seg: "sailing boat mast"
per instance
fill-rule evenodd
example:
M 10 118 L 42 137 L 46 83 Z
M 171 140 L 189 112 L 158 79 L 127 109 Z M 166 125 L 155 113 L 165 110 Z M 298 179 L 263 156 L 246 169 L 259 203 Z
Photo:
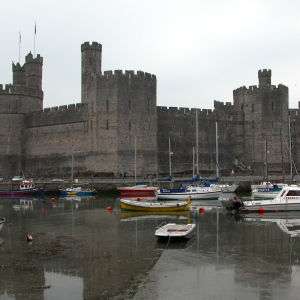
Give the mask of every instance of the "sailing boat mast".
M 169 138 L 169 162 L 170 176 L 172 175 L 171 172 L 171 157 L 173 153 L 171 152 L 170 137 Z
M 135 135 L 135 183 L 136 181 L 136 154 L 137 148 L 136 150 L 137 138 Z
M 268 168 L 267 153 L 268 153 L 267 148 L 267 138 L 265 138 L 265 166 L 266 178 L 266 182 L 268 182 Z
M 73 188 L 73 146 L 72 144 L 71 153 L 71 188 Z
M 198 148 L 198 111 L 196 108 L 196 159 L 197 171 L 197 175 L 199 175 L 199 170 L 198 155 L 198 151 L 199 153 Z
M 218 125 L 216 121 L 216 177 L 219 178 L 219 172 L 218 157 Z

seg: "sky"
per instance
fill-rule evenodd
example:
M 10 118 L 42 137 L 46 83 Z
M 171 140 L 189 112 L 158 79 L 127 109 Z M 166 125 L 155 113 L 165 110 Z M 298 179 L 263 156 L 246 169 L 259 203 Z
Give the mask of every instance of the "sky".
M 43 57 L 43 76 L 44 108 L 81 102 L 81 44 L 95 41 L 102 44 L 102 71 L 113 70 L 140 70 L 157 76 L 157 106 L 213 109 L 214 100 L 233 103 L 233 90 L 243 86 L 258 85 L 258 69 L 272 69 L 272 85 L 284 84 L 289 88 L 289 108 L 297 108 L 300 97 L 300 0 L 227 0 L 88 0 L 11 0 L 1 2 L 1 14 L 0 23 L 1 31 L 0 84 L 12 84 L 12 62 L 24 64 L 26 55 L 30 52 Z M 18 41 L 21 33 L 21 43 Z

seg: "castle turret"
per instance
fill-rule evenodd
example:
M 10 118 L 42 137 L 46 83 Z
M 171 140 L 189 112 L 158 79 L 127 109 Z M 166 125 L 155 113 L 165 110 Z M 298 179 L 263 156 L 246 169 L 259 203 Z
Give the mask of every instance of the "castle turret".
M 102 45 L 96 42 L 92 42 L 90 45 L 89 42 L 85 42 L 85 43 L 81 45 L 81 59 L 82 81 L 82 93 L 81 91 L 82 97 L 82 102 L 89 102 L 88 97 L 89 99 L 93 98 L 90 93 L 92 90 L 92 85 L 94 88 L 95 80 L 96 78 L 101 75 L 101 65 L 102 49 Z
M 15 65 L 13 62 L 12 66 L 13 76 L 13 84 L 20 84 L 25 85 L 26 81 L 25 74 L 25 68 L 23 67 L 18 63 Z
M 42 74 L 43 58 L 38 54 L 36 58 L 33 58 L 33 56 L 30 51 L 30 53 L 25 57 L 25 64 L 24 64 L 26 75 L 26 84 L 27 86 L 35 89 L 42 90 Z
M 271 86 L 271 70 L 263 69 L 258 71 L 259 87 L 266 86 Z

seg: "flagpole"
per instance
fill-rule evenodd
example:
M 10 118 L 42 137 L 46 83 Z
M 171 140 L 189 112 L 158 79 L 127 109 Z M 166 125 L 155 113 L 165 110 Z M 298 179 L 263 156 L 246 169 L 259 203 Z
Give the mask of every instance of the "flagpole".
M 35 57 L 35 43 L 36 29 L 36 22 L 35 20 L 35 24 L 34 37 L 34 59 Z
M 21 37 L 21 32 L 19 29 L 19 65 L 20 63 L 20 51 Z

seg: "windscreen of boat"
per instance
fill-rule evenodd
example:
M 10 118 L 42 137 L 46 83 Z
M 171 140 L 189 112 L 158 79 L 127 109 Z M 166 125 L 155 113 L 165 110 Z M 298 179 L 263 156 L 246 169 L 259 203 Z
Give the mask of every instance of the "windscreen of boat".
M 296 190 L 289 190 L 286 196 L 300 196 L 300 191 Z

